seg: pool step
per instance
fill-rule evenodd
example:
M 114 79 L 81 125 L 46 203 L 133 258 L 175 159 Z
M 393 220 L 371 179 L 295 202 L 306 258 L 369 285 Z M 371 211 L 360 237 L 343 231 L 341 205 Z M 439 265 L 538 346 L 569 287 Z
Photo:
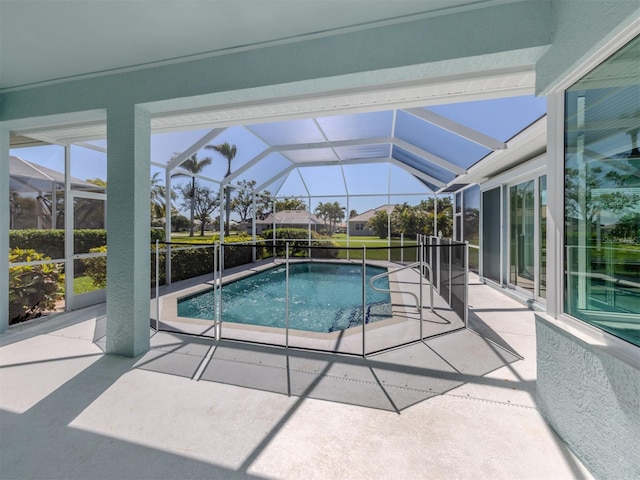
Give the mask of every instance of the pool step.
M 336 315 L 333 322 L 328 331 L 330 332 L 342 330 L 356 326 L 362 325 L 362 306 L 341 308 Z M 379 303 L 368 304 L 366 307 L 366 323 L 374 322 L 391 316 L 391 304 L 387 302 L 377 302 Z

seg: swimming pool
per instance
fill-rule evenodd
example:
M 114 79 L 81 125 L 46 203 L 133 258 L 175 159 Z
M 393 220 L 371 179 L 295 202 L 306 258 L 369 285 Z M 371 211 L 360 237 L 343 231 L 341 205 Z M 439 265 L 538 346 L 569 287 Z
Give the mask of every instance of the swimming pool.
M 362 324 L 362 265 L 349 264 L 305 262 L 290 264 L 289 291 L 289 327 L 293 329 L 316 332 L 334 332 Z M 285 266 L 279 266 L 224 285 L 222 289 L 222 322 L 228 322 L 285 328 Z M 366 291 L 366 322 L 369 323 L 391 317 L 391 303 L 389 294 L 375 291 L 368 286 L 370 278 L 387 270 L 383 268 L 367 266 Z M 178 299 L 178 316 L 212 320 L 214 316 L 212 288 L 202 292 Z M 384 277 L 376 282 L 376 287 L 388 288 L 388 278 Z

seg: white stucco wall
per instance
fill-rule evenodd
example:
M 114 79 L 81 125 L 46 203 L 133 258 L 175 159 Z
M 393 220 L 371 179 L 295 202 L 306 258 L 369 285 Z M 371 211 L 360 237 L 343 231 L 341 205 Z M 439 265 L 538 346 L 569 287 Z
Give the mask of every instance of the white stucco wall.
M 150 345 L 149 332 L 150 264 L 149 202 L 150 180 L 149 168 L 150 160 L 150 113 L 139 107 L 129 107 L 109 109 L 107 117 L 107 139 L 109 146 L 107 172 L 107 190 L 108 194 L 107 225 L 108 232 L 107 241 L 108 254 L 107 261 L 107 327 L 106 350 L 110 353 L 133 357 L 140 355 L 148 350 Z
M 536 94 L 547 94 L 560 84 L 597 51 L 605 43 L 614 37 L 622 30 L 638 20 L 640 16 L 640 3 L 636 0 L 555 0 L 552 5 L 551 17 L 553 21 L 553 44 L 536 64 Z
M 537 364 L 537 401 L 539 409 L 547 421 L 595 476 L 602 479 L 625 479 L 640 478 L 640 365 L 614 355 L 610 346 L 587 341 L 569 333 L 541 316 L 536 314 Z

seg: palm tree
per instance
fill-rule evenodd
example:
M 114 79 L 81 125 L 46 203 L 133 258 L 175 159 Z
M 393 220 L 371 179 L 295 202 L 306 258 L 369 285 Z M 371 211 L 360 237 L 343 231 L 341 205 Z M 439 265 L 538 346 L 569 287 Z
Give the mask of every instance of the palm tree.
M 208 145 L 204 148 L 210 149 L 215 151 L 227 159 L 228 165 L 227 171 L 224 178 L 227 178 L 231 173 L 231 163 L 236 155 L 237 149 L 235 145 L 230 145 L 227 141 L 223 144 L 217 145 Z M 226 193 L 226 198 L 225 203 L 226 207 L 225 224 L 225 235 L 229 234 L 231 204 L 231 186 L 227 184 Z
M 208 156 L 202 160 L 198 160 L 197 153 L 194 153 L 182 163 L 179 167 L 187 172 L 177 172 L 171 175 L 172 178 L 179 177 L 191 177 L 190 195 L 191 199 L 190 212 L 190 237 L 194 237 L 194 212 L 195 206 L 196 186 L 195 175 L 199 174 L 204 168 L 212 163 L 212 159 Z
M 337 225 L 340 222 L 345 218 L 345 207 L 341 206 L 338 202 L 326 203 L 320 202 L 315 211 L 316 215 L 323 219 L 325 223 L 325 229 L 327 229 L 327 223 L 328 225 L 328 234 L 333 235 Z
M 161 184 L 160 172 L 154 172 L 150 181 L 151 186 L 150 191 L 151 215 L 152 219 L 160 219 L 164 218 L 166 211 L 166 204 L 165 186 Z M 175 193 L 171 190 L 171 198 L 175 200 Z

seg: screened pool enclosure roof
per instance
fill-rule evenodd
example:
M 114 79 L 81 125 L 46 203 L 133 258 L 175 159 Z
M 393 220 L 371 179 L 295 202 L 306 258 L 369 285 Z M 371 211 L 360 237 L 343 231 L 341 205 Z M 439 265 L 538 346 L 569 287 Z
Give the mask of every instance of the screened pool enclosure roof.
M 213 129 L 194 132 L 195 141 L 166 163 L 154 162 L 156 166 L 179 170 L 180 163 L 197 151 L 199 159 L 211 156 L 214 161 L 200 176 L 217 183 L 233 185 L 240 181 L 255 181 L 255 191 L 267 191 L 274 196 L 326 197 L 377 194 L 405 195 L 443 192 L 474 165 L 495 151 L 506 150 L 508 141 L 542 117 L 546 111 L 546 101 L 529 95 L 471 102 L 306 118 Z M 204 144 L 217 145 L 226 142 L 237 146 L 237 154 L 232 162 L 231 175 L 225 179 L 227 161 L 211 150 L 200 150 Z
M 198 174 L 196 178 L 220 185 L 235 185 L 242 181 L 255 181 L 255 192 L 267 192 L 274 197 L 330 197 L 368 195 L 423 195 L 455 190 L 465 185 L 469 170 L 481 160 L 509 149 L 510 142 L 546 114 L 546 101 L 531 94 L 454 103 L 439 103 L 425 107 L 404 103 L 402 108 L 381 109 L 379 104 L 376 111 L 341 110 L 333 105 L 325 112 L 316 105 L 306 117 L 302 109 L 298 116 L 290 110 L 279 116 L 275 105 L 262 118 L 251 111 L 255 118 L 240 125 L 232 110 L 219 111 L 215 119 L 210 111 L 152 118 L 151 161 L 153 166 L 172 173 L 184 171 L 180 165 L 195 153 L 200 160 L 210 156 L 213 162 Z M 106 152 L 106 129 L 103 123 L 91 125 L 52 128 L 45 132 L 28 132 L 24 135 L 36 140 L 75 144 Z M 226 143 L 237 146 L 237 153 L 231 164 L 231 174 L 227 178 L 227 160 L 204 146 Z M 303 108 L 299 101 L 294 107 Z M 267 108 L 257 105 L 254 110 Z

